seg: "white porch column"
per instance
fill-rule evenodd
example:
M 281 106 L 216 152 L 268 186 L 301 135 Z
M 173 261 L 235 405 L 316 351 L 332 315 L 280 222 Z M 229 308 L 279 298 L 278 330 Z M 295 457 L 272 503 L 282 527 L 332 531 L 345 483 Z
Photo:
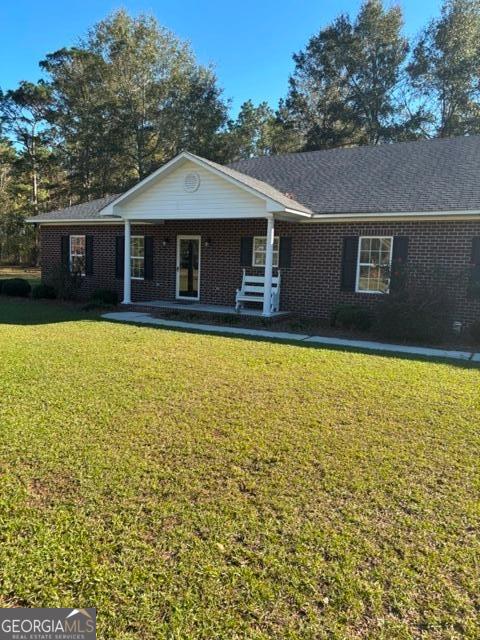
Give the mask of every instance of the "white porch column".
M 271 317 L 271 300 L 272 282 L 274 235 L 274 222 L 273 215 L 267 219 L 266 247 L 265 266 L 265 273 L 264 271 L 265 279 L 263 305 L 263 309 L 262 316 L 267 317 Z
M 122 304 L 131 304 L 131 225 L 130 220 L 125 219 L 125 234 L 124 238 L 125 242 L 124 251 L 124 295 L 123 299 Z

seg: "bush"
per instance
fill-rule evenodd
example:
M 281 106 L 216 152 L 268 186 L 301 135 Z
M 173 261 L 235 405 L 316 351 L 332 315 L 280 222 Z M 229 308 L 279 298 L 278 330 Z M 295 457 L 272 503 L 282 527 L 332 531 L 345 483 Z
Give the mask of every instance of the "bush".
M 476 320 L 470 325 L 469 330 L 470 335 L 472 339 L 475 344 L 480 344 L 480 320 Z
M 452 303 L 449 297 L 443 291 L 417 290 L 406 290 L 401 292 L 385 295 L 377 310 L 376 334 L 384 338 L 434 343 L 442 341 L 452 331 Z
M 347 329 L 355 329 L 363 331 L 367 331 L 372 327 L 374 320 L 374 316 L 371 310 L 366 307 L 357 305 L 344 304 L 336 306 L 333 312 L 331 320 L 332 326 Z
M 86 312 L 95 311 L 101 310 L 105 308 L 105 304 L 90 301 L 82 305 L 81 309 Z
M 45 284 L 37 284 L 32 289 L 32 299 L 55 299 L 57 296 L 56 290 L 53 286 Z
M 30 295 L 31 287 L 30 283 L 26 280 L 21 278 L 14 278 L 10 279 L 6 279 L 2 281 L 1 292 L 3 295 L 23 297 L 27 297 Z
M 50 278 L 50 285 L 54 288 L 57 293 L 57 297 L 62 300 L 75 300 L 78 298 L 81 291 L 82 281 L 82 276 L 78 273 L 71 273 L 68 268 L 62 265 L 54 273 Z
M 95 304 L 116 305 L 119 303 L 119 296 L 117 292 L 112 290 L 104 289 L 98 289 L 93 292 L 90 298 L 90 302 Z

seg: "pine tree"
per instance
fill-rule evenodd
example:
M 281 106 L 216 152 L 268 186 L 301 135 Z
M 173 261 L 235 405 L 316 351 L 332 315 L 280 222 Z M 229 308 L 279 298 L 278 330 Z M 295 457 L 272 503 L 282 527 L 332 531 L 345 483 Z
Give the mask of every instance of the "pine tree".
M 408 43 L 401 33 L 403 22 L 401 10 L 397 5 L 386 10 L 380 0 L 365 0 L 356 19 L 352 21 L 348 15 L 341 15 L 330 25 L 311 38 L 304 51 L 294 55 L 295 70 L 290 79 L 290 88 L 287 104 L 296 126 L 303 136 L 305 149 L 313 149 L 362 144 L 374 144 L 398 139 L 410 135 L 418 114 L 405 116 L 400 96 L 400 83 L 408 51 Z
M 422 33 L 413 53 L 413 59 L 408 69 L 413 87 L 427 116 L 426 132 L 431 136 L 440 137 L 480 133 L 480 0 L 445 0 L 440 17 L 432 21 Z
M 76 49 L 63 49 L 48 56 L 40 65 L 49 75 L 53 90 L 54 104 L 51 120 L 55 127 L 59 142 L 65 153 L 65 162 L 72 176 L 75 192 L 83 197 L 93 197 L 124 189 L 147 175 L 184 147 L 211 157 L 215 153 L 214 137 L 227 121 L 227 110 L 212 69 L 198 65 L 189 46 L 159 25 L 153 17 L 143 16 L 132 18 L 124 11 L 118 11 L 93 27 Z

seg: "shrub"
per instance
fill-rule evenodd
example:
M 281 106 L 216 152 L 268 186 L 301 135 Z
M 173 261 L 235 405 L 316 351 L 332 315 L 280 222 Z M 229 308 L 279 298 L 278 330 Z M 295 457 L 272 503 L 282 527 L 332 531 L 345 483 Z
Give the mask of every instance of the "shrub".
M 367 331 L 372 327 L 374 320 L 374 316 L 371 310 L 363 306 L 347 304 L 337 305 L 333 311 L 331 321 L 332 326 L 339 327 L 345 329 L 355 329 L 363 331 Z
M 480 320 L 476 320 L 470 325 L 469 330 L 470 335 L 472 339 L 475 344 L 480 344 Z
M 3 295 L 23 297 L 28 297 L 30 294 L 31 288 L 30 284 L 27 280 L 20 278 L 4 279 L 2 283 L 1 291 Z
M 117 292 L 112 290 L 104 289 L 98 289 L 93 292 L 90 298 L 90 302 L 97 304 L 113 305 L 117 305 L 119 301 L 119 296 Z
M 32 298 L 37 299 L 55 299 L 57 296 L 56 290 L 53 286 L 45 284 L 37 284 L 32 289 Z
M 62 265 L 55 272 L 50 279 L 50 285 L 54 288 L 57 293 L 57 297 L 62 300 L 76 300 L 79 296 L 82 284 L 82 276 L 78 273 L 73 273 L 69 271 L 69 269 Z
M 82 310 L 87 312 L 100 310 L 104 309 L 105 305 L 101 303 L 99 303 L 92 301 L 90 301 L 81 306 Z
M 452 323 L 452 303 L 448 295 L 442 290 L 436 291 L 413 289 L 385 295 L 377 310 L 377 317 L 376 332 L 380 337 L 401 340 L 408 340 L 434 343 L 442 341 L 451 331 Z

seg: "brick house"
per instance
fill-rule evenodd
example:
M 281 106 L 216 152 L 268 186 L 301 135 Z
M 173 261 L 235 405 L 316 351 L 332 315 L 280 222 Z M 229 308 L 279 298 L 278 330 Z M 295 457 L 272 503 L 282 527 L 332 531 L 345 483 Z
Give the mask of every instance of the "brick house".
M 480 136 L 466 137 L 292 154 L 249 159 L 224 167 L 185 151 L 122 195 L 111 196 L 30 218 L 40 229 L 42 281 L 51 281 L 62 266 L 81 272 L 81 293 L 86 297 L 97 288 L 117 290 L 125 304 L 142 302 L 170 306 L 189 304 L 193 308 L 207 305 L 233 307 L 245 274 L 262 276 L 257 303 L 245 305 L 268 317 L 276 312 L 270 300 L 279 273 L 280 311 L 327 319 L 337 303 L 375 304 L 395 288 L 400 265 L 417 270 L 430 286 L 448 287 L 455 301 L 455 319 L 467 324 L 480 316 L 480 300 L 469 295 L 471 280 L 480 282 Z

